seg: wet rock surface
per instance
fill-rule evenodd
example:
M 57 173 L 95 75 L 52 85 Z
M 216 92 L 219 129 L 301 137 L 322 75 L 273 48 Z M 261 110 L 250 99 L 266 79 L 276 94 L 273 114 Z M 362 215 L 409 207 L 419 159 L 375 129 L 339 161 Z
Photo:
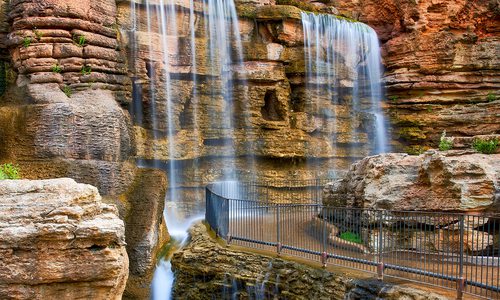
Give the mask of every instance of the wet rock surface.
M 4 180 L 0 182 L 0 298 L 5 299 L 121 299 L 128 275 L 128 258 L 125 248 L 124 223 L 118 218 L 116 207 L 101 203 L 101 197 L 95 187 L 77 183 L 73 179 L 34 180 Z
M 199 222 L 190 231 L 190 240 L 186 247 L 175 254 L 172 260 L 173 269 L 176 275 L 176 280 L 174 286 L 174 298 L 179 299 L 227 299 L 257 297 L 276 299 L 420 299 L 446 299 L 445 297 L 403 286 L 396 286 L 372 280 L 355 279 L 332 273 L 322 269 L 308 266 L 278 258 L 243 252 L 224 247 L 210 237 L 205 226 Z
M 137 174 L 127 193 L 124 195 L 119 207 L 125 223 L 126 246 L 128 255 L 130 260 L 130 271 L 126 289 L 123 298 L 126 299 L 151 299 L 150 286 L 154 271 L 157 265 L 158 255 L 161 249 L 170 238 L 167 231 L 165 220 L 163 215 L 167 182 L 165 174 L 161 171 L 148 169 L 140 169 Z

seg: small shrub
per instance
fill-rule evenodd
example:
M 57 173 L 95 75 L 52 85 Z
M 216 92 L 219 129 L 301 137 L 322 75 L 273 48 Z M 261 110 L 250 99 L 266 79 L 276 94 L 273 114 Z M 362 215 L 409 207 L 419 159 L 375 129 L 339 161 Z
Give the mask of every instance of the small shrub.
M 277 0 L 276 3 L 278 5 L 287 5 L 294 6 L 302 10 L 312 12 L 318 12 L 319 10 L 316 6 L 310 3 L 304 1 L 298 0 Z
M 341 239 L 351 242 L 359 244 L 362 244 L 362 239 L 360 235 L 359 234 L 347 231 L 348 232 L 343 232 L 340 236 Z
M 73 39 L 78 46 L 83 47 L 85 45 L 86 41 L 86 37 L 83 35 L 75 35 L 73 38 Z
M 37 40 L 39 40 L 43 37 L 43 33 L 40 31 L 35 27 L 33 31 Z
M 24 37 L 23 42 L 23 46 L 24 48 L 28 48 L 31 44 L 31 41 L 32 43 L 31 37 Z
M 396 95 L 392 95 L 391 97 L 390 95 L 388 99 L 391 101 L 395 101 L 394 102 L 398 100 L 399 98 L 400 97 Z
M 67 97 L 70 98 L 72 94 L 72 90 L 70 86 L 65 85 L 62 89 L 62 90 Z
M 82 66 L 81 70 L 81 74 L 84 75 L 90 75 L 92 71 L 91 72 L 91 67 L 89 66 Z
M 492 102 L 496 100 L 496 95 L 490 92 L 487 96 L 486 100 L 489 102 Z
M 405 148 L 405 152 L 409 154 L 410 155 L 419 155 L 427 151 L 428 149 L 427 147 L 418 145 L 412 145 L 414 146 L 409 146 Z
M 443 131 L 443 132 L 440 139 L 439 148 L 440 151 L 447 151 L 453 148 L 453 142 L 446 137 L 446 131 Z
M 473 143 L 472 147 L 477 151 L 484 154 L 491 154 L 496 153 L 497 149 L 499 145 L 499 140 L 497 139 L 486 140 L 476 139 Z
M 8 164 L 4 164 L 0 165 L 0 180 L 9 179 L 18 179 L 20 178 L 19 171 L 19 167 L 10 163 L 6 163 Z
M 51 71 L 54 73 L 61 73 L 62 69 L 60 65 L 56 64 L 58 65 L 54 65 L 51 67 Z

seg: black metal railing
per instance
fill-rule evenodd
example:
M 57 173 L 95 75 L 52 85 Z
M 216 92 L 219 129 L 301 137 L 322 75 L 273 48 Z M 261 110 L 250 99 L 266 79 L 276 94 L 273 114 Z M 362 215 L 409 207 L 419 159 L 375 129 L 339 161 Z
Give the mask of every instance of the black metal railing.
M 457 213 L 376 210 L 332 207 L 321 205 L 321 190 L 325 182 L 319 180 L 290 183 L 243 183 L 235 181 L 213 183 L 206 187 L 206 220 L 212 229 L 229 243 L 301 257 L 327 265 L 337 265 L 372 272 L 381 279 L 385 276 L 404 279 L 456 290 L 458 299 L 465 293 L 492 299 L 500 299 L 500 215 L 469 215 Z

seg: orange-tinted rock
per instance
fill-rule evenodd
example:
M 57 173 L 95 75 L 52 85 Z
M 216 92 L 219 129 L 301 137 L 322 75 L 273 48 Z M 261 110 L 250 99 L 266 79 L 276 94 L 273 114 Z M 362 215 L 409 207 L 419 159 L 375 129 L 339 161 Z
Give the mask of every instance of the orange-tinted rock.
M 372 26 L 378 33 L 382 41 L 382 47 L 386 70 L 385 79 L 389 97 L 389 107 L 395 131 L 395 138 L 410 144 L 424 144 L 436 146 L 441 132 L 445 130 L 452 135 L 467 136 L 496 133 L 500 133 L 500 119 L 495 117 L 500 111 L 499 91 L 500 51 L 499 44 L 500 22 L 498 22 L 498 5 L 495 1 L 411 0 L 378 0 L 358 1 L 346 0 L 336 2 L 336 7 L 342 14 L 352 17 L 356 17 Z M 418 129 L 422 133 L 417 136 L 404 134 L 409 131 Z

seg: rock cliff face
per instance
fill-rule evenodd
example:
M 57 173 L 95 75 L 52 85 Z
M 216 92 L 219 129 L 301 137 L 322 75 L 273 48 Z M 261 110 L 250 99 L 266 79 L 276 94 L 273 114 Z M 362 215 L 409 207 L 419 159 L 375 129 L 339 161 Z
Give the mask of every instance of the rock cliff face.
M 5 299 L 121 299 L 128 276 L 128 259 L 125 247 L 124 224 L 118 217 L 115 207 L 104 204 L 96 188 L 89 185 L 77 184 L 73 179 L 35 180 L 0 180 L 0 298 Z
M 364 0 L 360 1 L 338 0 L 333 3 L 340 13 L 358 18 L 374 27 L 382 41 L 386 71 L 385 78 L 388 95 L 388 106 L 394 128 L 394 137 L 408 145 L 434 145 L 444 129 L 452 135 L 463 136 L 500 133 L 500 121 L 495 117 L 500 111 L 499 94 L 500 46 L 499 29 L 500 6 L 497 0 L 462 1 L 442 0 Z
M 129 160 L 134 148 L 130 115 L 118 104 L 125 101 L 130 86 L 123 57 L 118 42 L 118 32 L 113 26 L 116 22 L 116 1 L 51 1 L 12 1 L 5 7 L 10 29 L 4 40 L 6 49 L 10 51 L 11 63 L 3 63 L 8 69 L 7 88 L 0 103 L 0 135 L 4 142 L 0 146 L 1 160 L 16 161 L 22 166 L 24 178 L 40 178 L 69 176 L 98 187 L 103 194 L 119 194 L 126 191 L 128 183 L 133 179 L 135 167 Z
M 371 209 L 448 211 L 476 212 L 483 211 L 498 211 L 500 203 L 500 155 L 468 154 L 451 151 L 446 153 L 433 151 L 429 151 L 419 156 L 412 156 L 405 154 L 386 154 L 368 157 L 352 165 L 350 169 L 344 178 L 326 186 L 324 190 L 323 203 L 327 205 L 355 207 Z
M 395 286 L 381 283 L 375 280 L 369 280 L 355 279 L 329 272 L 324 270 L 277 258 L 237 251 L 220 245 L 210 237 L 205 226 L 197 223 L 190 231 L 190 243 L 184 248 L 175 254 L 172 260 L 173 269 L 176 275 L 174 290 L 174 298 L 179 299 L 214 299 L 254 298 L 319 299 L 429 299 L 447 299 L 445 297 L 404 286 Z

